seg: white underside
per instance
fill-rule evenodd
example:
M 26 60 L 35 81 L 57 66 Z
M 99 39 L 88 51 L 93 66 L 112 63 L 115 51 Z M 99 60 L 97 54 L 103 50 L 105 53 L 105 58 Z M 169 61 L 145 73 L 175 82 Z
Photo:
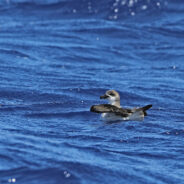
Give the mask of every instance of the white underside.
M 113 113 L 102 113 L 101 118 L 103 119 L 101 120 L 108 121 L 126 121 L 131 120 L 136 121 L 140 121 L 144 119 L 144 117 L 143 113 L 139 112 L 135 112 L 133 113 L 129 116 L 127 117 L 123 117 L 116 115 Z

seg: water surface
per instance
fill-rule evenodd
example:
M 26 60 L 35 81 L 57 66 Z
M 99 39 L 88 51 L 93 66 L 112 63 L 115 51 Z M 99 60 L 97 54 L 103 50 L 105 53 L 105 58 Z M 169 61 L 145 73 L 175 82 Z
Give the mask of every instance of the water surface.
M 184 120 L 184 21 L 184 6 L 182 1 L 159 1 L 111 0 L 105 1 L 69 0 L 49 0 L 45 1 L 41 0 L 9 0 L 0 2 L 0 140 L 0 183 L 4 184 L 9 183 L 31 184 L 44 183 L 52 184 L 57 183 L 123 183 L 146 184 L 183 183 L 184 179 Z M 99 115 L 88 112 L 92 104 L 106 103 L 98 98 L 109 89 L 115 89 L 120 93 L 122 106 L 129 107 L 142 106 L 153 103 L 153 108 L 148 111 L 148 116 L 141 122 L 129 121 L 125 122 L 108 124 L 100 120 Z

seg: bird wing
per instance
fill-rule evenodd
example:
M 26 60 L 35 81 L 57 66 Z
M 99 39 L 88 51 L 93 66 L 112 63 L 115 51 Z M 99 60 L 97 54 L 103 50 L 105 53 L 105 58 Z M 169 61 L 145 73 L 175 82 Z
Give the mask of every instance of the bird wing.
M 130 109 L 126 109 L 117 107 L 113 105 L 107 104 L 102 104 L 98 105 L 95 105 L 91 106 L 90 110 L 91 112 L 102 113 L 113 113 L 120 116 L 124 117 L 128 117 L 129 115 L 133 113 L 134 112 Z

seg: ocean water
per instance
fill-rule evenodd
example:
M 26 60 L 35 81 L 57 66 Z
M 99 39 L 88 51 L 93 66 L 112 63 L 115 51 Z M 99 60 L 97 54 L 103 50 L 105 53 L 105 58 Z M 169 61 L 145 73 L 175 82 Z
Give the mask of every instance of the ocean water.
M 23 184 L 60 184 L 64 183 L 77 184 L 101 183 L 106 184 L 184 184 L 184 3 L 180 0 L 103 0 L 99 1 L 95 0 L 0 0 L 0 7 L 0 184 L 14 183 Z M 100 120 L 99 114 L 89 112 L 90 106 L 95 104 L 106 103 L 98 97 L 104 94 L 107 89 L 115 89 L 120 93 L 122 106 L 127 107 L 143 106 L 149 104 L 153 104 L 152 108 L 148 110 L 148 116 L 142 121 L 127 121 L 116 123 L 106 123 Z

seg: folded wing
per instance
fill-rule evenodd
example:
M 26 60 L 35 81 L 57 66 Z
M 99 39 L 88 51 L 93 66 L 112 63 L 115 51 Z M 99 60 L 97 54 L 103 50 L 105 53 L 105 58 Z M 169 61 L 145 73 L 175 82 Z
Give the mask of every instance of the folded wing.
M 107 104 L 102 104 L 100 105 L 95 105 L 91 106 L 90 110 L 91 112 L 102 113 L 113 113 L 120 116 L 125 117 L 127 117 L 133 113 L 134 112 L 130 109 L 125 109 L 117 107 L 113 105 Z
M 136 112 L 144 115 L 145 116 L 147 115 L 146 110 L 147 110 L 153 106 L 151 105 L 147 105 L 143 107 L 139 108 L 128 109 L 116 107 L 116 106 L 108 104 L 102 104 L 98 105 L 95 105 L 91 106 L 90 110 L 91 112 L 100 113 L 113 113 L 119 116 L 126 117 L 130 116 L 131 115 Z

